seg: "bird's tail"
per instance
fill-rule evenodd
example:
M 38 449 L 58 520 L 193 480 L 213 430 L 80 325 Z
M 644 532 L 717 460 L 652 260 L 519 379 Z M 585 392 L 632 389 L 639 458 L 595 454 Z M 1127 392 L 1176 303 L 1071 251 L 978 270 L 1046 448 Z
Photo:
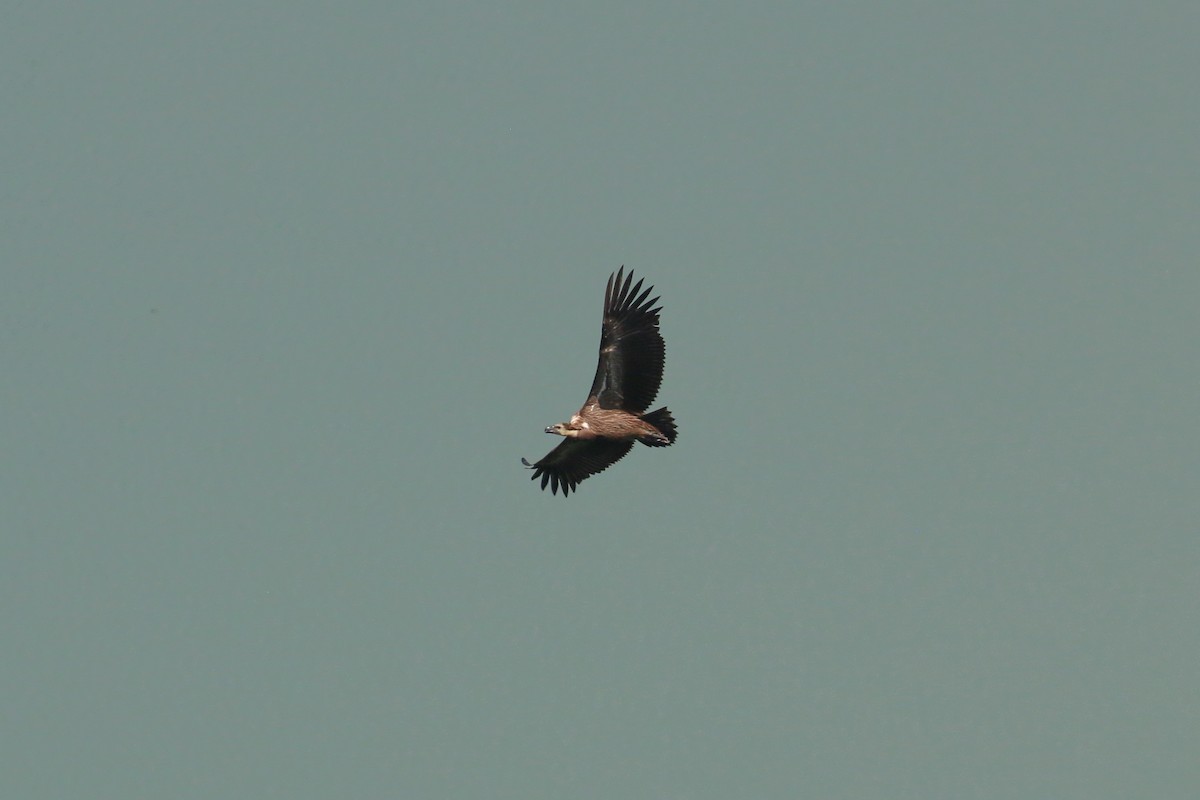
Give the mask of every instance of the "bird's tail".
M 643 437 L 639 439 L 643 444 L 653 447 L 663 447 L 674 443 L 677 435 L 677 430 L 675 422 L 668 408 L 664 407 L 643 415 L 642 419 L 657 429 L 666 437 L 666 441 L 653 437 Z

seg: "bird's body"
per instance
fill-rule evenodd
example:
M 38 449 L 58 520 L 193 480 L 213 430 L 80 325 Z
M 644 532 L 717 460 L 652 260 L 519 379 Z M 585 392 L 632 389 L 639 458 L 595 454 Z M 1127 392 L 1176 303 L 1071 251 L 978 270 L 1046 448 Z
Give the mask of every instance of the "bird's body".
M 607 468 L 628 453 L 636 440 L 650 447 L 670 446 L 676 439 L 676 425 L 667 407 L 644 413 L 659 391 L 665 360 L 665 347 L 658 326 L 660 308 L 654 306 L 658 298 L 646 299 L 654 287 L 642 290 L 642 279 L 633 285 L 633 272 L 624 277 L 623 268 L 610 277 L 606 291 L 599 360 L 592 387 L 582 408 L 569 421 L 548 426 L 546 432 L 562 436 L 566 439 L 536 464 L 523 463 L 534 470 L 532 478 L 540 478 L 543 490 L 549 484 L 554 494 L 561 488 L 565 497 L 584 479 Z
M 566 423 L 559 423 L 551 427 L 553 432 L 568 438 L 585 439 L 603 438 L 618 439 L 640 439 L 645 438 L 664 443 L 666 438 L 658 429 L 638 415 L 619 409 L 606 409 L 599 406 L 598 402 L 589 402 Z

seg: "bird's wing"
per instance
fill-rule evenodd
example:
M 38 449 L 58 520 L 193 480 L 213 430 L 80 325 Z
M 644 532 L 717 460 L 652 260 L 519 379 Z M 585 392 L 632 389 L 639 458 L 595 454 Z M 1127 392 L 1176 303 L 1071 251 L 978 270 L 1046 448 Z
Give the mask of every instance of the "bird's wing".
M 633 271 L 624 277 L 623 268 L 611 276 L 607 285 L 598 365 L 589 396 L 596 397 L 601 408 L 617 408 L 640 414 L 653 402 L 661 384 L 665 357 L 665 345 L 658 327 L 660 307 L 655 307 L 658 297 L 647 299 L 654 287 L 642 288 L 643 278 L 633 284 Z
M 545 489 L 548 483 L 555 494 L 561 486 L 564 497 L 577 488 L 577 484 L 592 475 L 602 471 L 622 458 L 632 448 L 633 440 L 587 439 L 567 438 L 535 464 L 530 465 L 524 458 L 523 463 L 534 470 L 532 480 L 541 477 L 541 489 Z

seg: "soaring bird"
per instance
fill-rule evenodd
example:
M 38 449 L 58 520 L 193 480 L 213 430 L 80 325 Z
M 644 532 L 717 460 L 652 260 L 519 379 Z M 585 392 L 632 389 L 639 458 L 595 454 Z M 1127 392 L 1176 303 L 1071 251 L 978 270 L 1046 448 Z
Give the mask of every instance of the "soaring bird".
M 651 447 L 667 447 L 675 441 L 677 432 L 674 419 L 666 406 L 644 414 L 657 395 L 662 379 L 665 357 L 665 344 L 658 328 L 660 307 L 654 307 L 660 297 L 647 300 L 654 286 L 642 290 L 643 278 L 633 284 L 633 271 L 625 276 L 622 267 L 607 280 L 598 365 L 588 397 L 582 407 L 569 421 L 548 426 L 544 432 L 562 436 L 566 439 L 534 465 L 522 458 L 522 464 L 534 470 L 532 479 L 540 478 L 543 491 L 549 483 L 553 494 L 561 488 L 565 497 L 588 477 L 602 471 L 625 456 L 636 441 Z

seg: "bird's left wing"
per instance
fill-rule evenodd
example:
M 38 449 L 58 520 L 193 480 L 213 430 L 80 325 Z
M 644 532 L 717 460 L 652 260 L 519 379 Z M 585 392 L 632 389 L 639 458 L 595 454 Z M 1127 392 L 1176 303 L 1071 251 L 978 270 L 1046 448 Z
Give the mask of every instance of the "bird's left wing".
M 654 287 L 642 289 L 643 279 L 633 282 L 633 271 L 625 276 L 622 269 L 610 277 L 607 287 L 598 364 L 589 397 L 595 397 L 602 408 L 617 408 L 639 413 L 647 409 L 657 394 L 662 380 L 665 357 L 665 345 L 659 329 L 658 297 L 648 298 Z

